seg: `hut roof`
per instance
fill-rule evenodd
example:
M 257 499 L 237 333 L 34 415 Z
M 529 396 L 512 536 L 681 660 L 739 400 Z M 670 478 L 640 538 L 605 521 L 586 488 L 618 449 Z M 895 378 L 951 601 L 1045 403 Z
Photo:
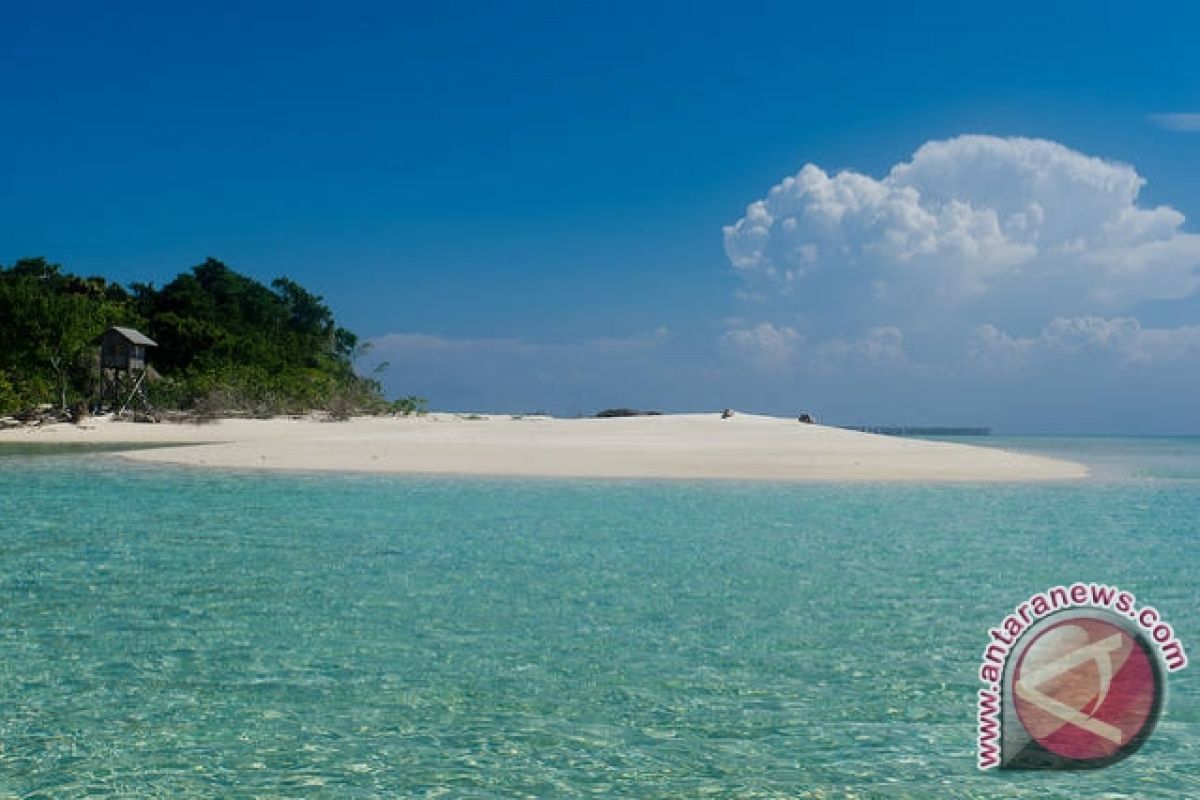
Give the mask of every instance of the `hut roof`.
M 135 345 L 149 346 L 156 347 L 158 344 L 137 330 L 130 328 L 117 326 L 113 326 L 109 331 L 114 331 L 122 336 L 130 342 Z

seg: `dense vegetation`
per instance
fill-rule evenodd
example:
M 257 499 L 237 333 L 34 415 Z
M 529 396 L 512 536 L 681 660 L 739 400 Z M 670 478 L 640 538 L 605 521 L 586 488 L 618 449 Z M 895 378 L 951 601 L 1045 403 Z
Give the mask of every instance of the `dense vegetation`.
M 391 407 L 383 401 L 378 381 L 355 374 L 352 363 L 359 346 L 356 336 L 338 325 L 323 300 L 288 278 L 278 278 L 268 287 L 212 259 L 183 273 L 159 289 L 147 284 L 134 284 L 127 289 L 102 277 L 81 277 L 65 273 L 59 265 L 37 258 L 20 260 L 7 269 L 0 266 L 0 414 L 45 403 L 63 407 L 93 401 L 98 378 L 97 336 L 113 324 L 138 328 L 158 343 L 147 355 L 154 372 L 148 386 L 152 402 L 160 408 L 276 414 L 325 409 L 340 414 L 420 407 L 419 398 L 406 398 Z

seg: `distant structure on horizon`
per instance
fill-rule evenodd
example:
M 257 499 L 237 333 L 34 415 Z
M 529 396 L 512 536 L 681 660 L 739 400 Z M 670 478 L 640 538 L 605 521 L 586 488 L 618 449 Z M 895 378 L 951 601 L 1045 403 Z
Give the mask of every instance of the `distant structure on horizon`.
M 964 437 L 987 436 L 991 435 L 991 427 L 961 427 L 939 426 L 841 426 L 845 429 L 861 432 L 895 436 L 943 436 Z
M 135 401 L 147 411 L 151 410 L 149 400 L 145 393 L 144 386 L 147 373 L 146 347 L 157 347 L 157 343 L 137 330 L 125 327 L 114 326 L 105 331 L 98 339 L 100 346 L 100 371 L 98 408 L 114 408 L 119 416 Z

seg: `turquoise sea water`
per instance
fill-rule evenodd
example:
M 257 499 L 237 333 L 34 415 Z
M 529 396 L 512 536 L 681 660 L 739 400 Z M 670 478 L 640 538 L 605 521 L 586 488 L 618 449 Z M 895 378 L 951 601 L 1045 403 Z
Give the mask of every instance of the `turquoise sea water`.
M 1096 479 L 1062 485 L 932 486 L 493 480 L 220 473 L 137 465 L 109 454 L 0 452 L 0 797 L 1173 797 L 1200 796 L 1200 665 L 1172 676 L 1165 718 L 1142 751 L 1111 769 L 1088 773 L 982 775 L 974 767 L 976 674 L 987 631 L 1017 602 L 1052 584 L 1083 579 L 1117 584 L 1158 607 L 1196 658 L 1200 658 L 1200 439 L 1124 440 L 1013 439 L 992 443 L 1080 458 L 1096 465 Z

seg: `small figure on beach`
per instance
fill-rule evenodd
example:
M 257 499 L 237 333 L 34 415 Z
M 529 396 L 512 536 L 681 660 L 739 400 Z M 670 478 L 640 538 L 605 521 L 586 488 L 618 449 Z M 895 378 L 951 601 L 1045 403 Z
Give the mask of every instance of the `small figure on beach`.
M 798 418 L 799 422 L 807 424 L 815 424 L 815 418 L 811 414 L 807 413 L 801 413 Z
M 721 415 L 721 419 L 728 419 L 734 416 L 733 410 L 729 408 L 725 408 Z

